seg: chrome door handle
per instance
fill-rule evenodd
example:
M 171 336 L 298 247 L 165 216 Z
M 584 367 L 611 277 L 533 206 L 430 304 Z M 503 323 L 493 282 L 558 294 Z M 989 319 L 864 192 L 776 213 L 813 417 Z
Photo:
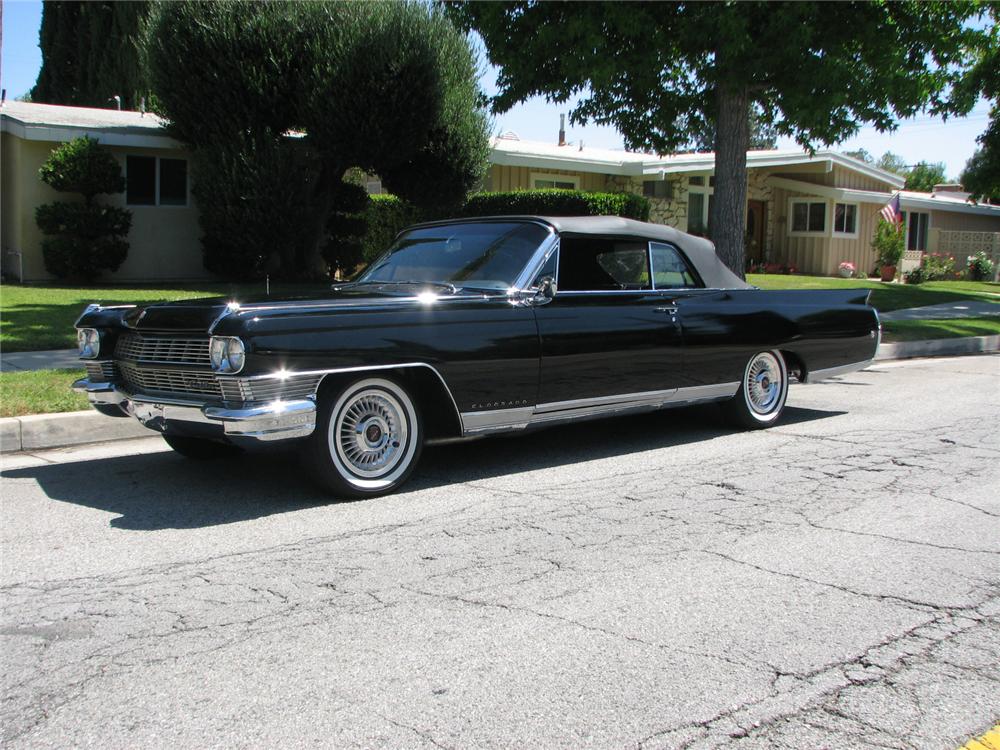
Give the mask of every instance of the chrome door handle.
M 679 308 L 670 306 L 672 307 L 660 307 L 654 308 L 654 312 L 670 314 L 675 316 Z

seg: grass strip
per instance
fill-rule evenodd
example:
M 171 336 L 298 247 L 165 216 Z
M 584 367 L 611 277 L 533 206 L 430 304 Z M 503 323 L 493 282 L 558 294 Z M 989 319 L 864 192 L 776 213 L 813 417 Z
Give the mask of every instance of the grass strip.
M 90 406 L 86 395 L 73 392 L 70 388 L 73 381 L 84 376 L 85 370 L 46 370 L 0 373 L 0 417 L 14 417 L 35 414 L 64 412 L 84 410 Z
M 871 304 L 881 312 L 953 302 L 966 299 L 976 299 L 1000 304 L 1000 282 L 934 281 L 916 285 L 883 282 L 863 279 L 847 279 L 830 277 L 770 274 L 752 274 L 747 277 L 748 282 L 763 289 L 779 290 L 786 289 L 850 289 L 867 288 L 872 290 Z
M 1000 334 L 1000 317 L 996 316 L 971 318 L 917 320 L 901 321 L 883 321 L 883 342 L 894 342 L 964 337 L 995 335 Z

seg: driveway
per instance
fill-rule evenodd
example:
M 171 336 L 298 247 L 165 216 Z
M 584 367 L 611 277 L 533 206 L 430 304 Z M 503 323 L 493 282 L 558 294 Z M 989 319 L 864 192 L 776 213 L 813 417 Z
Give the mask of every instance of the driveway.
M 4 748 L 88 746 L 107 748 L 178 747 L 833 747 L 953 748 L 992 726 L 1000 710 L 1000 355 L 885 363 L 827 384 L 793 387 L 785 422 L 768 432 L 734 433 L 720 423 L 711 407 L 681 410 L 428 450 L 407 492 L 375 500 L 337 503 L 307 484 L 292 455 L 268 455 L 215 464 L 191 463 L 165 450 L 159 438 L 4 458 L 2 474 L 2 727 Z

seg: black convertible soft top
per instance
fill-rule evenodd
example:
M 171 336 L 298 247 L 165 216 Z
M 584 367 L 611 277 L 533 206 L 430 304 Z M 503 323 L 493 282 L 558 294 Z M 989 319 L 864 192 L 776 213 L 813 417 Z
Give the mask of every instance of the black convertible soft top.
M 457 219 L 425 223 L 417 226 L 459 223 L 474 221 L 504 221 L 517 220 L 543 222 L 553 227 L 561 235 L 574 236 L 616 237 L 669 242 L 681 249 L 695 267 L 706 287 L 720 289 L 746 289 L 752 287 L 730 270 L 717 256 L 714 245 L 709 240 L 685 233 L 665 225 L 643 222 L 615 216 L 589 216 L 567 217 L 513 215 Z

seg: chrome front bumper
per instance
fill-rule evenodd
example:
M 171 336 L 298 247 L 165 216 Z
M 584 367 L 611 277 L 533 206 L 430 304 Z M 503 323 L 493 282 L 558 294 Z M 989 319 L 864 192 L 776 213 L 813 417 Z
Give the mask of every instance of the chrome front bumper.
M 314 431 L 316 422 L 316 403 L 313 399 L 279 400 L 238 409 L 208 405 L 194 401 L 129 394 L 111 383 L 91 381 L 85 378 L 74 382 L 72 387 L 76 392 L 86 393 L 92 405 L 119 408 L 125 414 L 135 417 L 145 426 L 159 432 L 169 432 L 171 423 L 214 426 L 221 428 L 224 437 L 235 442 L 276 441 L 307 437 Z

